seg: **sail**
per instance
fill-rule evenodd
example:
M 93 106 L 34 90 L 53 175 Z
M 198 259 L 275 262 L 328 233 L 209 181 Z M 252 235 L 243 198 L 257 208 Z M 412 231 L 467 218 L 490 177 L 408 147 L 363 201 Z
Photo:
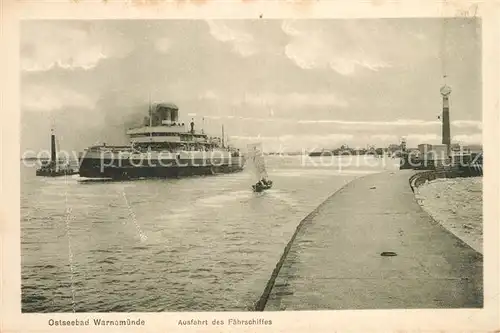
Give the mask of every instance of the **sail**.
M 265 163 L 263 152 L 262 145 L 261 143 L 257 143 L 253 144 L 249 144 L 247 145 L 249 161 L 253 167 L 253 170 L 257 181 L 268 178 Z

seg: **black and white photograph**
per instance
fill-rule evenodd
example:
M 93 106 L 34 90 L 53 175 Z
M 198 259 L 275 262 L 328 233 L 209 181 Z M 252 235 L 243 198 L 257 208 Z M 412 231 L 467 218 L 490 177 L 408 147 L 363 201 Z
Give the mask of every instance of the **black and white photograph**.
M 228 313 L 219 325 L 255 327 L 271 326 L 277 321 L 265 314 L 327 310 L 482 310 L 489 301 L 485 293 L 485 235 L 483 160 L 489 159 L 483 132 L 484 88 L 484 21 L 469 6 L 467 15 L 444 17 L 276 18 L 260 14 L 253 18 L 93 19 L 24 19 L 19 21 L 19 182 L 20 314 L 52 314 L 44 329 L 60 326 L 139 326 L 146 313 Z M 214 327 L 210 319 L 189 315 L 172 323 L 178 327 Z M 105 319 L 114 312 L 132 315 L 122 320 Z M 73 314 L 67 322 L 57 315 Z

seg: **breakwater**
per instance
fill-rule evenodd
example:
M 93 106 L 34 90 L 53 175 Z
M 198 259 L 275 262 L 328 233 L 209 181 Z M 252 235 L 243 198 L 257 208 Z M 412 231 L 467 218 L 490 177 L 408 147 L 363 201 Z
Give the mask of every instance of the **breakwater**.
M 349 183 L 326 200 L 312 213 L 302 221 L 288 244 L 255 308 L 256 311 L 295 310 L 433 308 L 477 308 L 483 305 L 482 256 L 433 220 L 416 201 L 408 179 L 421 179 L 422 174 L 415 178 L 415 171 L 402 171 L 386 172 L 359 178 Z M 389 252 L 393 254 L 389 257 L 382 255 Z
M 482 177 L 458 177 L 456 178 L 443 178 L 428 182 L 415 189 L 415 196 L 417 201 L 428 214 L 438 223 L 470 246 L 479 253 L 483 253 L 483 181 Z
M 473 166 L 469 166 L 462 168 L 458 169 L 442 170 L 432 170 L 416 172 L 414 175 L 409 178 L 409 183 L 414 193 L 415 189 L 428 181 L 431 181 L 436 179 L 445 178 L 473 177 L 483 176 L 483 170 L 482 165 L 475 165 Z
M 448 172 L 428 171 L 424 171 L 422 172 L 418 172 L 409 178 L 410 187 L 414 193 L 415 189 L 428 181 L 430 181 L 441 178 L 453 178 L 458 177 L 457 173 L 452 171 Z
M 299 223 L 296 229 L 291 238 L 285 247 L 282 255 L 276 265 L 273 271 L 269 280 L 266 285 L 262 294 L 259 299 L 255 304 L 254 309 L 256 311 L 264 311 L 268 300 L 272 290 L 275 285 L 276 280 L 283 265 L 297 236 L 306 224 L 311 223 L 318 214 L 324 205 L 336 194 L 344 189 L 348 184 L 347 184 L 342 187 L 333 193 L 329 198 L 324 201 L 316 208 L 303 219 Z

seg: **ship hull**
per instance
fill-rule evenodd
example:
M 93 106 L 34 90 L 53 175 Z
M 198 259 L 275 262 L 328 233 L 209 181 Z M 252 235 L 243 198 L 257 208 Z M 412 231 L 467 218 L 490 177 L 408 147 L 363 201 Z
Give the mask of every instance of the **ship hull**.
M 153 160 L 118 160 L 83 157 L 80 161 L 79 173 L 80 177 L 91 178 L 109 178 L 119 180 L 146 178 L 174 178 L 204 175 L 212 175 L 238 172 L 243 170 L 245 160 L 241 157 L 232 157 L 227 159 L 216 161 L 218 163 L 210 163 L 210 161 L 200 159 L 194 160 L 177 160 L 173 159 L 157 161 Z
M 172 178 L 187 177 L 201 175 L 211 175 L 238 172 L 244 168 L 233 166 L 216 166 L 212 167 L 206 166 L 200 166 L 196 167 L 190 166 L 184 167 L 106 167 L 101 170 L 94 168 L 80 168 L 79 175 L 86 178 L 100 178 L 123 179 L 154 178 Z
M 78 173 L 77 171 L 69 170 L 61 170 L 57 171 L 53 170 L 37 170 L 36 172 L 36 176 L 51 177 L 58 177 L 63 176 L 74 175 Z

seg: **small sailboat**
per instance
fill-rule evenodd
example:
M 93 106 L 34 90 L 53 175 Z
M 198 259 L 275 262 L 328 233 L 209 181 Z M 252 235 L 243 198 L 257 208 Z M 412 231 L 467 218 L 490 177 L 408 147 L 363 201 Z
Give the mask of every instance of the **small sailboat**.
M 36 170 L 36 176 L 54 177 L 77 174 L 78 172 L 68 166 L 67 162 L 61 166 L 57 158 L 56 141 L 54 133 L 52 129 L 51 138 L 51 157 L 49 161 L 42 164 L 40 168 Z
M 256 177 L 257 182 L 252 186 L 253 191 L 257 192 L 261 192 L 268 189 L 272 188 L 273 182 L 268 179 L 268 175 L 266 170 L 265 161 L 263 155 L 262 144 L 259 143 L 255 144 L 250 144 L 247 146 L 248 150 L 249 159 L 253 167 L 254 173 Z
M 273 182 L 264 178 L 255 184 L 251 186 L 255 192 L 261 192 L 268 189 L 272 188 Z

